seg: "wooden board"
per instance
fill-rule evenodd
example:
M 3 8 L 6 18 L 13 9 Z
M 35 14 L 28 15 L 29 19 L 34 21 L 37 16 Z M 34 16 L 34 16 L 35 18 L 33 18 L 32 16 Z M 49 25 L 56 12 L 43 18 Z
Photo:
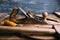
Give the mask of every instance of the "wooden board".
M 29 37 L 35 38 L 41 40 L 53 40 L 57 39 L 53 36 L 31 36 Z
M 51 38 L 51 40 L 54 40 L 56 38 L 52 36 L 46 36 L 50 34 L 55 34 L 56 31 L 54 29 L 52 29 L 52 26 L 53 24 L 55 25 L 55 24 L 60 24 L 60 19 L 55 16 L 55 15 L 49 14 L 48 18 L 52 19 L 57 20 L 59 22 L 49 21 L 49 20 L 47 21 L 48 22 L 48 25 L 41 25 L 41 24 L 19 24 L 20 27 L 10 27 L 10 28 L 7 27 L 8 28 L 8 30 L 10 30 L 10 31 L 7 31 L 7 32 L 5 30 L 2 30 L 2 31 L 5 31 L 6 33 L 12 31 L 13 32 L 14 31 L 14 32 L 17 32 L 17 31 L 27 35 L 33 38 L 36 38 L 36 39 L 43 39 L 43 40 L 46 40 L 46 39 L 49 40 Z M 4 36 L 2 36 L 0 37 L 0 40 L 1 38 L 3 39 L 3 38 L 6 38 L 6 40 L 8 39 L 10 39 L 10 37 L 11 37 L 11 39 L 13 39 L 16 38 L 17 40 L 26 40 L 23 38 L 22 39 L 18 37 L 16 37 L 16 36 L 14 37 L 14 36 L 10 36 L 8 37 L 8 36 L 6 36 L 4 37 Z M 19 19 L 21 16 L 15 19 Z M 41 33 L 43 36 L 41 36 Z M 31 36 L 31 35 L 34 35 L 34 36 Z M 37 36 L 38 34 L 39 36 Z M 45 37 L 44 35 L 46 35 Z M 1 32 L 1 29 L 0 32 Z M 16 30 L 18 30 L 16 31 Z M 22 32 L 22 31 L 24 31 Z M 1 28 L 1 27 L 0 27 Z M 10 30 L 11 29 L 11 30 Z M 40 34 L 40 35 L 39 35 Z
M 60 25 L 54 25 L 54 27 L 57 33 L 60 35 Z
M 4 26 L 0 26 L 0 31 L 5 32 L 16 32 L 27 33 L 32 34 L 30 33 L 35 34 L 39 34 L 43 33 L 46 34 L 44 33 L 49 34 L 55 34 L 55 30 L 53 29 L 46 28 L 42 28 L 30 27 L 10 27 Z
M 22 38 L 15 36 L 0 36 L 0 40 L 30 40 L 28 39 Z M 52 36 L 29 36 L 38 40 L 54 40 L 56 39 Z M 33 40 L 32 38 L 31 40 Z
M 25 40 L 27 39 L 16 37 L 18 36 L 0 36 L 0 40 Z
M 60 18 L 60 12 L 54 12 L 55 15 L 59 18 Z
M 27 28 L 31 27 L 29 28 L 51 28 L 52 29 L 53 28 L 52 25 L 46 25 L 34 24 L 19 24 L 18 26 Z

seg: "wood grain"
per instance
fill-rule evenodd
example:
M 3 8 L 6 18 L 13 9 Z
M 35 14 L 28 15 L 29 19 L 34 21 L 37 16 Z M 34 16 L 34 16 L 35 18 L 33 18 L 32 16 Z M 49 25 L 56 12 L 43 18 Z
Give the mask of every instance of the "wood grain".
M 3 31 L 12 32 L 16 32 L 29 33 L 33 33 L 34 35 L 34 33 L 38 34 L 43 33 L 50 34 L 54 34 L 55 32 L 55 30 L 54 29 L 42 28 L 36 28 L 30 27 L 32 28 L 28 27 L 27 28 L 25 27 L 9 27 L 3 26 L 5 27 L 0 26 L 0 30 Z
M 59 18 L 60 18 L 60 12 L 54 12 L 55 15 Z

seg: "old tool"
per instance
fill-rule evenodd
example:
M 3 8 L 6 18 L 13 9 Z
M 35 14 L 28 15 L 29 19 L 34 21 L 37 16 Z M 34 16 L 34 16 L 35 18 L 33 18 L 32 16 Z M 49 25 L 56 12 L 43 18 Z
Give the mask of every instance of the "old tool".
M 9 20 L 6 19 L 4 22 L 6 24 L 11 26 L 15 26 L 18 25 L 14 22 L 16 22 L 16 19 L 15 18 L 19 10 L 18 8 L 14 8 L 9 18 Z
M 20 6 L 19 9 L 28 19 L 30 17 L 27 15 L 27 11 L 26 13 Z
M 44 19 L 44 20 L 46 19 L 46 20 L 54 21 L 54 22 L 59 22 L 57 20 L 51 19 L 50 18 L 46 18 L 48 14 L 47 12 L 44 12 L 42 13 L 43 17 L 35 15 L 33 12 L 29 11 L 28 14 L 30 18 L 35 18 L 35 20 L 41 21 L 41 19 Z M 46 14 L 45 14 L 46 13 Z M 47 15 L 46 14 L 47 14 Z M 45 16 L 45 17 L 44 17 Z
M 38 21 L 42 24 L 47 24 L 47 21 L 46 21 L 48 13 L 46 12 L 42 13 L 43 17 L 42 19 L 35 15 L 33 12 L 29 11 L 28 14 L 30 17 L 31 18 L 32 18 L 37 21 Z
M 19 10 L 22 11 L 22 14 L 23 12 L 25 16 L 28 17 L 26 14 L 26 13 L 23 9 L 19 8 L 15 8 L 17 7 L 13 8 L 13 10 L 9 18 L 9 20 L 5 20 L 5 24 L 12 26 L 17 26 L 17 24 L 15 24 L 19 21 L 16 20 L 16 15 L 18 14 Z M 23 19 L 23 18 L 22 17 L 22 19 Z
M 42 18 L 43 22 L 47 22 L 47 18 L 48 14 L 47 12 L 44 12 L 42 13 L 43 19 Z
M 29 28 L 23 27 L 18 27 L 20 28 L 16 27 L 12 27 L 8 26 L 9 27 L 5 26 L 0 26 L 0 30 L 3 32 L 5 32 L 9 33 L 10 32 L 19 34 L 20 37 L 21 34 L 19 33 L 24 33 L 35 34 L 39 34 L 44 33 L 45 35 L 48 34 L 54 34 L 52 35 L 56 34 L 56 32 L 59 34 L 60 34 L 59 31 L 59 27 L 54 25 L 54 29 L 42 28 L 35 28 L 27 27 Z M 58 29 L 56 30 L 56 26 Z M 27 36 L 26 34 L 25 36 Z M 32 38 L 34 38 L 33 36 Z M 53 26 L 52 25 L 52 27 L 53 27 Z

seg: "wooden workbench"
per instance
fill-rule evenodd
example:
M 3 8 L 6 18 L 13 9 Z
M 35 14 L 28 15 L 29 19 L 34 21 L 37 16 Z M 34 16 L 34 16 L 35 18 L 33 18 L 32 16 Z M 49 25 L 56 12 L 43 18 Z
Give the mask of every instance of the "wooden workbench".
M 28 38 L 21 35 L 21 37 L 13 34 L 14 33 L 5 33 L 7 32 L 3 33 L 5 32 L 0 32 L 0 40 L 33 40 L 37 39 L 35 40 L 57 40 L 56 36 L 55 38 L 55 33 L 53 34 L 39 33 L 39 34 L 27 33 L 25 33 L 25 32 L 21 34 L 25 34 L 29 36 L 30 37 L 32 37 L 27 39 Z M 55 25 L 60 25 L 60 18 L 59 18 L 53 14 L 49 14 L 48 18 L 50 18 L 58 21 L 59 22 L 49 21 L 48 20 L 48 25 L 35 24 L 21 24 L 20 23 L 21 27 L 29 28 L 33 30 L 32 28 L 38 28 L 36 29 L 44 28 L 49 29 L 53 29 L 52 25 L 54 24 Z M 31 39 L 34 38 L 35 38 L 35 39 Z M 39 15 L 38 14 L 38 16 L 39 16 Z M 18 28 L 19 28 L 19 27 L 18 26 Z M 19 35 L 19 34 L 18 33 L 18 35 Z M 57 34 L 56 33 L 56 35 L 57 35 Z

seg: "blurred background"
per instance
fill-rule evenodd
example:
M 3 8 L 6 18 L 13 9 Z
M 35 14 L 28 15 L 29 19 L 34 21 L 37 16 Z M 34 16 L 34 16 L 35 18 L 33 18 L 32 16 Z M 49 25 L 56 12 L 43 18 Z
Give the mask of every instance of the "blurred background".
M 0 13 L 6 13 L 10 14 L 13 8 L 15 7 L 19 7 L 23 8 L 26 12 L 29 11 L 31 11 L 35 13 L 36 14 L 40 14 L 45 11 L 49 12 L 47 13 L 52 13 L 56 11 L 60 11 L 60 0 L 0 0 Z

